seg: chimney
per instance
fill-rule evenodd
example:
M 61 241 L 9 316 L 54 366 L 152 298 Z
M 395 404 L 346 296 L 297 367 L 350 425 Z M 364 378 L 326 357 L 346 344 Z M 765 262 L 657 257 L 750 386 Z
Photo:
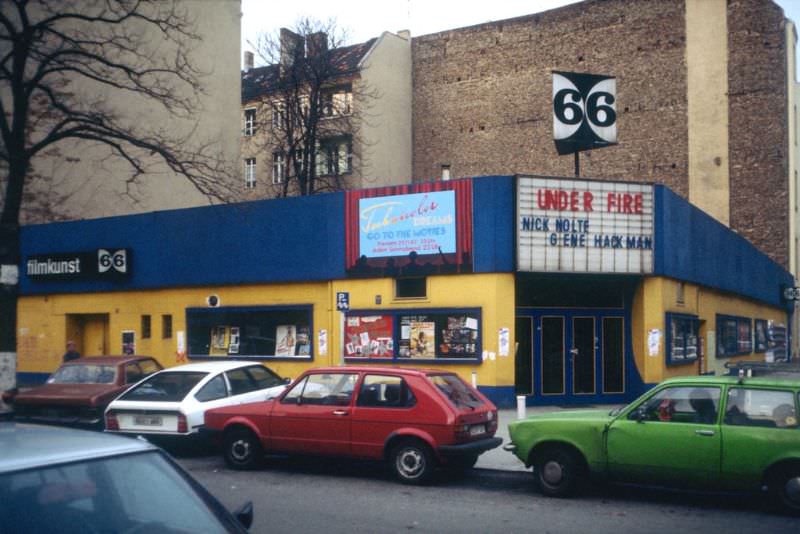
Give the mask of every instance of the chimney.
M 282 70 L 290 67 L 299 59 L 303 57 L 304 51 L 304 39 L 301 35 L 297 34 L 286 28 L 280 28 L 280 65 Z
M 319 31 L 309 35 L 306 37 L 307 57 L 315 57 L 328 51 L 328 38 L 327 33 Z
M 246 72 L 254 68 L 254 53 L 251 51 L 244 51 L 244 71 Z

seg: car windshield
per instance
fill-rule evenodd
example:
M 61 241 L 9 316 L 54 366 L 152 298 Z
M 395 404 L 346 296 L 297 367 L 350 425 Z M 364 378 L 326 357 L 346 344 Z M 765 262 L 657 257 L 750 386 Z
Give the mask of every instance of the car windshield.
M 150 377 L 150 378 L 128 391 L 120 397 L 120 400 L 141 401 L 179 402 L 209 373 L 205 372 L 196 372 L 164 371 Z
M 479 406 L 483 405 L 483 402 L 465 382 L 459 376 L 452 374 L 437 374 L 435 375 L 429 375 L 428 378 L 456 407 L 474 409 Z
M 227 518 L 221 513 L 217 504 L 203 494 L 198 494 L 190 483 L 158 452 L 152 451 L 28 470 L 0 475 L 0 489 L 4 506 L 0 506 L 0 524 L 10 532 L 52 532 L 56 530 L 61 533 L 108 532 L 121 532 L 212 533 L 228 531 Z
M 111 384 L 115 382 L 116 372 L 116 365 L 87 364 L 75 364 L 61 367 L 48 379 L 47 383 L 60 384 Z

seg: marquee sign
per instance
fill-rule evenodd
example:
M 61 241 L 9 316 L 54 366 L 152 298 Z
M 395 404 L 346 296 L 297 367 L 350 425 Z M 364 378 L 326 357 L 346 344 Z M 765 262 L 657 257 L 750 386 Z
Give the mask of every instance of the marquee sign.
M 24 266 L 25 273 L 30 279 L 39 281 L 56 280 L 118 280 L 127 278 L 130 273 L 131 249 L 102 249 L 86 252 L 58 253 L 28 256 Z
M 653 273 L 654 228 L 653 223 L 653 186 L 644 184 L 528 177 L 519 177 L 517 184 L 517 270 L 525 272 Z
M 561 155 L 608 146 L 617 142 L 616 87 L 616 78 L 591 74 L 559 72 L 553 70 L 553 126 L 554 138 L 557 150 Z

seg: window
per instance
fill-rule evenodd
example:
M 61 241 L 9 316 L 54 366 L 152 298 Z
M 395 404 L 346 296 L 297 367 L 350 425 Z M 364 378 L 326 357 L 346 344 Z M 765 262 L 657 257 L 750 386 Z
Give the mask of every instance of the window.
M 399 278 L 395 280 L 395 294 L 396 298 L 425 298 L 427 293 L 427 279 L 424 277 L 414 277 L 412 278 Z
M 286 177 L 286 166 L 285 155 L 281 152 L 275 151 L 272 155 L 273 162 L 272 171 L 272 184 L 278 184 L 283 183 Z
M 352 92 L 350 88 L 346 87 L 324 93 L 321 97 L 322 117 L 334 117 L 352 114 Z
M 123 400 L 147 401 L 180 402 L 197 384 L 207 376 L 208 372 L 182 372 L 164 371 L 150 377 L 143 382 L 127 391 L 119 398 Z
M 367 359 L 390 361 L 396 360 L 406 362 L 413 360 L 425 361 L 436 360 L 480 360 L 480 312 L 475 310 L 393 310 L 377 312 L 352 312 L 347 315 L 345 326 L 345 358 L 350 359 Z
M 246 368 L 247 372 L 255 382 L 258 389 L 264 389 L 282 385 L 285 383 L 283 379 L 267 368 L 259 365 Z
M 324 140 L 320 145 L 317 158 L 317 175 L 321 176 L 328 175 L 338 175 L 352 172 L 352 142 L 348 139 Z
M 244 173 L 245 181 L 245 189 L 254 189 L 256 186 L 256 158 L 246 158 L 245 161 Z
M 253 136 L 255 132 L 256 126 L 256 109 L 246 109 L 244 113 L 244 136 Z
M 725 424 L 735 426 L 751 426 L 785 428 L 798 428 L 798 423 L 793 392 L 788 391 L 762 390 L 736 387 L 729 390 L 724 420 Z
M 751 320 L 747 318 L 723 315 L 717 315 L 717 357 L 727 357 L 744 354 L 748 354 L 752 351 Z
M 125 369 L 126 377 L 126 383 L 131 384 L 137 382 L 142 379 L 144 375 L 140 367 L 135 363 L 131 363 L 126 365 Z
M 151 315 L 141 315 L 141 328 L 142 336 L 141 334 L 142 339 L 149 339 L 151 336 Z
M 698 341 L 699 321 L 696 316 L 679 314 L 666 313 L 667 335 L 667 347 L 666 362 L 671 365 L 695 362 L 698 356 Z
M 273 104 L 272 108 L 271 117 L 272 128 L 275 130 L 282 128 L 285 121 L 286 107 L 282 104 Z
M 227 390 L 223 376 L 221 374 L 214 377 L 195 394 L 195 399 L 201 402 L 205 402 L 219 399 L 227 397 Z
M 768 324 L 767 320 L 757 319 L 754 321 L 755 325 L 755 330 L 754 335 L 755 339 L 754 346 L 754 352 L 761 353 L 766 352 L 768 347 L 768 340 L 767 336 L 768 330 Z
M 405 408 L 415 406 L 416 400 L 412 392 L 406 383 L 401 377 L 380 375 L 366 375 L 362 383 L 357 400 L 357 405 L 364 407 L 389 408 Z
M 288 404 L 343 405 L 349 405 L 351 400 L 358 375 L 347 373 L 320 373 L 310 375 L 294 386 L 280 402 Z
M 162 339 L 168 339 L 172 337 L 172 316 L 167 314 L 162 316 Z
M 144 376 L 148 376 L 160 370 L 161 370 L 161 366 L 153 360 L 142 360 L 137 363 L 141 369 Z
M 483 402 L 474 392 L 461 378 L 454 374 L 434 374 L 427 377 L 448 399 L 456 408 L 467 408 L 474 409 L 483 405 Z
M 187 310 L 187 330 L 188 346 L 190 357 L 201 357 L 214 356 L 227 357 L 234 354 L 238 357 L 312 359 L 312 306 L 279 306 L 277 307 L 239 307 L 191 308 Z
M 256 386 L 244 369 L 240 368 L 229 371 L 226 373 L 231 390 L 231 395 L 239 395 L 256 390 Z
M 720 389 L 715 387 L 692 387 L 676 386 L 663 389 L 645 401 L 629 414 L 628 419 L 664 422 L 711 424 L 716 424 L 720 398 Z

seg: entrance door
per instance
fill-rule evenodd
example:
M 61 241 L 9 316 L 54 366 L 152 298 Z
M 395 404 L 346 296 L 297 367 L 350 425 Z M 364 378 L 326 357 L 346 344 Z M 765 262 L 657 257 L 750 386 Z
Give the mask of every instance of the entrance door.
M 108 331 L 109 316 L 106 314 L 67 314 L 67 338 L 76 342 L 78 350 L 82 356 L 92 356 L 105 355 L 109 354 Z
M 624 317 L 621 311 L 596 310 L 541 310 L 519 310 L 517 320 L 517 337 L 519 341 L 516 384 L 518 393 L 532 394 L 536 400 L 548 403 L 571 402 L 620 402 L 625 394 Z M 532 327 L 528 330 L 519 327 L 527 324 Z M 526 357 L 530 365 L 522 364 Z M 524 391 L 529 383 L 531 391 Z

